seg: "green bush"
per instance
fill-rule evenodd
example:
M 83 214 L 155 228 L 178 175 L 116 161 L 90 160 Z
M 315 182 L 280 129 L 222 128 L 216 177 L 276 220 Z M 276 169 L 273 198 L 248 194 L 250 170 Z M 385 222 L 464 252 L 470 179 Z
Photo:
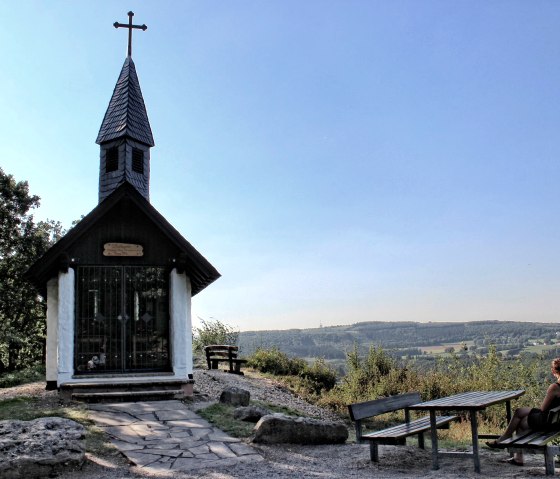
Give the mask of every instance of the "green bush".
M 308 365 L 303 359 L 297 358 L 291 358 L 276 348 L 267 349 L 259 348 L 248 358 L 248 366 L 253 368 L 261 372 L 281 376 L 300 375 Z
M 380 348 L 371 347 L 366 357 L 360 357 L 356 347 L 347 354 L 347 373 L 333 389 L 322 394 L 318 400 L 319 404 L 333 409 L 345 415 L 347 404 L 366 401 L 406 392 L 419 391 L 423 400 L 429 400 L 469 391 L 525 389 L 525 394 L 516 402 L 515 406 L 539 407 L 546 392 L 550 379 L 547 372 L 549 363 L 549 359 L 539 358 L 530 360 L 526 358 L 507 359 L 498 354 L 495 347 L 490 347 L 486 355 L 473 358 L 463 358 L 455 354 L 437 360 L 433 369 L 427 370 L 416 369 L 413 362 L 407 365 L 394 360 Z M 481 413 L 483 426 L 495 433 L 506 427 L 503 406 L 491 407 Z
M 221 345 L 223 344 L 232 345 L 238 344 L 239 332 L 230 326 L 218 320 L 210 320 L 208 321 L 201 319 L 202 326 L 198 328 L 194 328 L 193 343 L 193 351 L 195 352 L 202 353 L 205 346 L 210 345 Z
M 317 359 L 310 367 L 305 360 L 298 358 L 292 358 L 275 348 L 270 349 L 258 348 L 248 359 L 248 366 L 253 368 L 261 372 L 284 377 L 287 384 L 299 394 L 306 396 L 311 395 L 318 395 L 323 391 L 327 391 L 333 388 L 337 381 L 337 372 L 332 368 L 322 359 Z
M 0 388 L 5 388 L 33 382 L 45 380 L 45 367 L 41 364 L 37 364 L 37 365 L 18 371 L 7 373 L 0 375 Z
M 306 381 L 308 382 L 309 388 L 313 393 L 318 394 L 322 391 L 327 391 L 332 389 L 336 385 L 337 379 L 337 374 L 335 370 L 326 363 L 324 359 L 318 359 L 310 366 L 306 366 L 303 371 L 300 372 L 300 376 Z

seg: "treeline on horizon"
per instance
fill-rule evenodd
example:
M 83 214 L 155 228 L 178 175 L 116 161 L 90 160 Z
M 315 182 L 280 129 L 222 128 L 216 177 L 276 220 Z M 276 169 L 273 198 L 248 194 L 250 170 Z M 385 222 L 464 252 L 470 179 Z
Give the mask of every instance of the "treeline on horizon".
M 364 322 L 347 325 L 302 329 L 254 331 L 244 331 L 239 333 L 239 344 L 243 354 L 251 354 L 257 349 L 274 347 L 290 355 L 301 357 L 320 357 L 331 360 L 344 360 L 348 352 L 357 345 L 359 350 L 365 352 L 370 346 L 381 347 L 389 351 L 398 351 L 399 356 L 418 356 L 422 354 L 421 347 L 438 346 L 449 344 L 461 344 L 465 346 L 458 353 L 474 352 L 484 354 L 489 346 L 494 346 L 499 351 L 505 351 L 509 354 L 518 354 L 527 346 L 538 340 L 544 344 L 551 344 L 555 342 L 560 331 L 560 325 L 553 323 L 518 322 L 508 321 L 480 321 L 478 322 L 444 322 L 430 323 L 408 322 Z

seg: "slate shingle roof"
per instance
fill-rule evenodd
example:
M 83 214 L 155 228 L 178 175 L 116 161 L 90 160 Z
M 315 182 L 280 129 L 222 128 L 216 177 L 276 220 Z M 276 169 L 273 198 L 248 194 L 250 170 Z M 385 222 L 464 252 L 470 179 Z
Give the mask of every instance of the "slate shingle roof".
M 128 137 L 152 147 L 155 145 L 134 63 L 131 58 L 127 57 L 124 63 L 107 110 L 104 117 L 96 142 L 98 144 L 124 137 Z

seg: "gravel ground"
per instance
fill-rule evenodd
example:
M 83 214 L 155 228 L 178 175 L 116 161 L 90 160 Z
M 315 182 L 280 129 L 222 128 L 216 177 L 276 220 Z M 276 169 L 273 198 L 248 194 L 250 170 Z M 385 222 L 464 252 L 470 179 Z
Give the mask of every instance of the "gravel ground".
M 473 473 L 472 459 L 445 458 L 440 461 L 441 470 L 432 472 L 430 450 L 421 450 L 412 446 L 381 446 L 380 451 L 380 461 L 377 465 L 369 461 L 368 445 L 346 444 L 332 446 L 264 445 L 253 445 L 264 457 L 266 461 L 256 464 L 242 464 L 224 469 L 196 471 L 191 474 L 172 474 L 148 475 L 128 464 L 120 454 L 107 457 L 97 457 L 87 453 L 86 461 L 80 470 L 68 471 L 58 477 L 62 479 L 104 479 L 162 477 L 171 477 L 179 479 L 296 478 L 338 479 L 355 478 L 428 478 L 432 479 L 497 478 L 524 478 L 545 476 L 543 455 L 526 456 L 526 467 L 516 467 L 503 463 L 504 453 L 489 450 L 483 447 L 481 455 L 482 474 Z M 279 404 L 298 410 L 307 415 L 329 419 L 337 418 L 332 413 L 307 403 L 289 393 L 286 389 L 270 380 L 247 375 L 242 377 L 216 371 L 196 370 L 195 375 L 195 400 L 189 406 L 195 410 L 217 400 L 222 390 L 230 384 L 249 390 L 253 399 Z M 22 386 L 0 390 L 0 399 L 22 396 L 38 397 L 47 404 L 58 402 L 57 393 L 44 391 L 44 383 L 35 383 Z

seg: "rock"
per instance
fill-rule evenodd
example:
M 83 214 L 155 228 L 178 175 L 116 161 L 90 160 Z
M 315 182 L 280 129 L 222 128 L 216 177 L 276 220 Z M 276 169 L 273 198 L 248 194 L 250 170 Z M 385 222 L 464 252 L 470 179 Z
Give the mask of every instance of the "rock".
M 249 406 L 250 395 L 249 391 L 236 387 L 228 387 L 222 391 L 220 398 L 221 403 L 229 404 L 233 406 Z
M 233 415 L 234 419 L 249 422 L 258 422 L 263 416 L 271 414 L 271 412 L 265 408 L 254 406 L 249 406 L 245 407 L 239 407 L 234 410 Z
M 83 462 L 85 454 L 85 430 L 83 426 L 71 420 L 55 417 L 47 417 L 28 421 L 16 421 L 8 420 L 0 421 L 0 478 L 5 479 L 27 478 L 25 479 L 52 477 L 68 467 L 80 466 Z
M 274 443 L 313 444 L 335 444 L 344 443 L 348 437 L 348 431 L 345 425 L 340 422 L 323 421 L 314 419 L 299 417 L 292 417 L 277 413 L 262 417 L 256 425 L 254 429 L 255 435 L 252 442 L 273 444 Z

